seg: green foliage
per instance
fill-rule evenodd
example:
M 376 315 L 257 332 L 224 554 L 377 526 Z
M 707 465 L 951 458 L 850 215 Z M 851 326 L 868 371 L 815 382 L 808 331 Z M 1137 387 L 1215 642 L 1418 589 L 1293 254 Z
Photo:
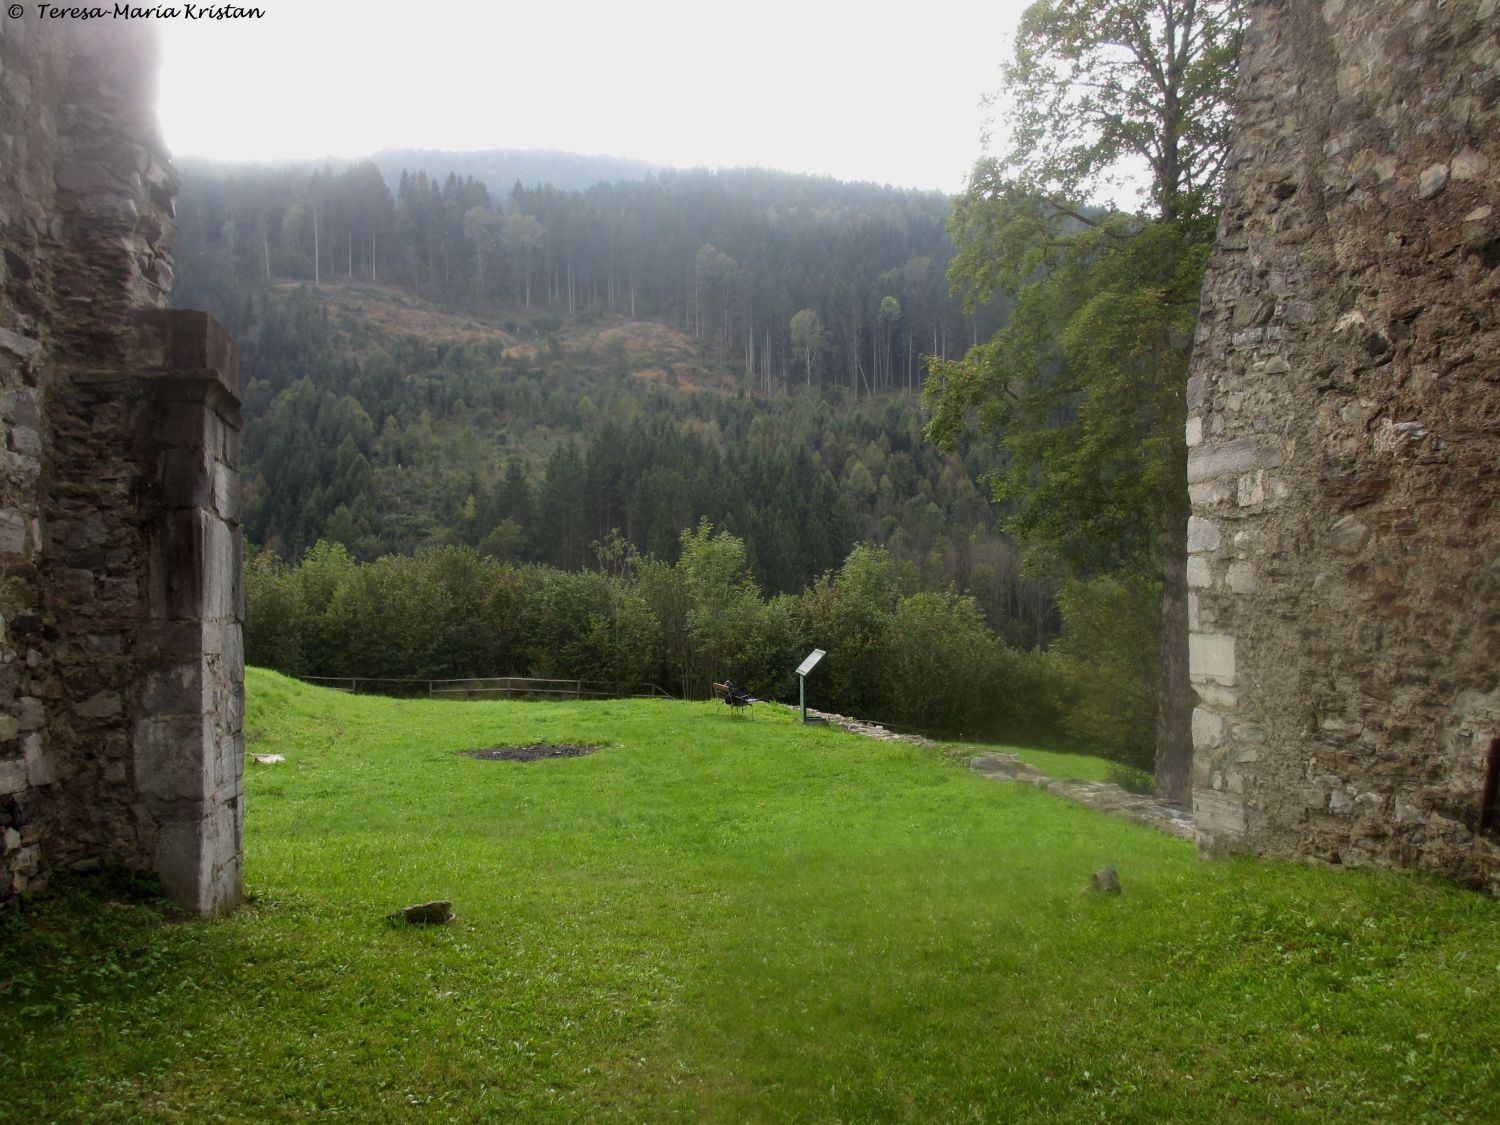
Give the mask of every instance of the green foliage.
M 707 696 L 710 684 L 731 678 L 744 685 L 761 671 L 756 662 L 755 636 L 760 607 L 759 591 L 749 570 L 744 541 L 726 532 L 715 533 L 706 518 L 693 530 L 682 532 L 678 565 L 687 602 L 687 635 L 690 647 L 685 664 L 689 670 L 687 684 L 689 696 Z
M 246 652 L 252 654 L 251 658 L 262 665 L 295 674 L 303 670 L 301 639 L 307 616 L 299 576 L 271 553 L 255 552 L 247 558 L 244 569 L 245 601 L 255 609 L 245 620 L 243 638 Z
M 522 661 L 529 674 L 542 677 L 575 678 L 626 684 L 652 683 L 662 659 L 660 627 L 645 600 L 617 580 L 598 572 L 565 572 L 543 567 L 526 568 L 520 618 Z
M 1122 182 L 1121 164 L 1132 161 L 1150 169 L 1146 197 L 1157 214 L 1170 220 L 1213 210 L 1227 150 L 1244 17 L 1244 0 L 1039 0 L 1027 8 L 1017 29 L 1015 53 L 1003 70 L 1011 145 L 1002 166 L 1027 187 L 1058 199 L 1076 200 Z
M 456 544 L 357 564 L 341 545 L 319 542 L 295 568 L 262 551 L 248 568 L 246 641 L 248 660 L 305 675 L 418 680 L 510 675 L 656 685 L 689 698 L 705 698 L 714 682 L 731 679 L 760 698 L 793 701 L 798 691 L 793 669 L 813 646 L 830 653 L 811 683 L 813 706 L 949 735 L 1006 734 L 1056 740 L 1060 732 L 1061 665 L 1054 655 L 1009 649 L 992 633 L 976 600 L 956 593 L 918 593 L 916 571 L 879 548 L 858 546 L 840 567 L 800 594 L 763 598 L 749 568 L 745 542 L 705 521 L 682 535 L 676 563 L 640 556 L 618 533 L 593 545 L 604 571 L 569 571 L 533 564 L 515 566 Z
M 1161 614 L 1154 628 L 1133 636 L 1139 663 L 1155 661 L 1156 765 L 1161 792 L 1180 802 L 1190 795 L 1186 599 L 1182 568 L 1187 520 L 1184 382 L 1224 162 L 1243 19 L 1243 0 L 1037 0 L 1022 17 L 1003 92 L 1011 108 L 1009 151 L 978 162 L 949 223 L 957 249 L 949 280 L 974 303 L 1003 291 L 1015 302 L 1009 324 L 957 361 L 933 362 L 924 392 L 933 440 L 950 449 L 972 425 L 998 440 L 1008 463 L 989 478 L 995 497 L 1011 506 L 1008 526 L 1034 553 L 1084 579 L 1103 574 L 1160 578 Z M 1131 216 L 1092 205 L 1088 195 L 1145 164 L 1147 211 Z M 1142 764 L 1133 709 L 1114 751 Z
M 1146 223 L 1117 214 L 1062 238 L 1062 221 L 1053 216 L 1047 273 L 1027 283 L 1014 271 L 1032 268 L 1027 256 L 1012 267 L 984 252 L 990 238 L 1036 220 L 1045 204 L 1009 191 L 1001 198 L 959 205 L 955 221 L 979 208 L 996 227 L 969 248 L 965 261 L 987 258 L 979 284 L 1014 284 L 1018 300 L 1009 325 L 958 361 L 936 365 L 924 397 L 934 414 L 927 433 L 941 445 L 952 447 L 971 424 L 996 437 L 1008 456 L 1008 466 L 988 477 L 996 498 L 1013 506 L 1007 528 L 1034 548 L 1067 563 L 1075 572 L 1150 571 L 1159 565 L 1162 522 L 1186 513 L 1183 481 L 1186 365 L 1207 243 L 1193 239 L 1184 224 Z
M 1012 687 L 1004 673 L 1001 646 L 986 626 L 974 599 L 949 594 L 917 593 L 900 601 L 891 619 L 885 658 L 886 693 L 890 708 L 904 722 L 923 729 L 975 735 L 996 728 L 997 695 Z
M 1112 760 L 1143 770 L 1152 769 L 1156 743 L 1156 689 L 1160 674 L 1158 653 L 1160 586 L 1142 578 L 1101 577 L 1087 581 L 1075 580 L 1064 585 L 1057 594 L 1063 618 L 1063 634 L 1053 650 L 1058 686 L 1063 693 L 1062 726 L 1077 742 Z
M 829 654 L 815 674 L 817 697 L 822 708 L 856 716 L 895 716 L 882 706 L 891 677 L 887 674 L 892 625 L 901 595 L 900 580 L 888 550 L 860 544 L 850 554 L 837 574 L 825 577 L 803 596 L 804 628 L 812 643 Z

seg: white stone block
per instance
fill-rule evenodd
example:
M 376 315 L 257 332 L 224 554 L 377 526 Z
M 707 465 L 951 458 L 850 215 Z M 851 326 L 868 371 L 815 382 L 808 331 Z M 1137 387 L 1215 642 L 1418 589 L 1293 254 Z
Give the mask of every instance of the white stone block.
M 1237 480 L 1236 501 L 1238 506 L 1247 507 L 1262 503 L 1265 499 L 1265 471 L 1258 471 L 1241 475 Z
M 1235 641 L 1233 636 L 1218 634 L 1191 633 L 1189 637 L 1189 657 L 1190 677 L 1194 682 L 1208 680 L 1226 684 L 1234 684 L 1236 674 Z
M 1193 506 L 1201 508 L 1223 503 L 1231 498 L 1233 490 L 1229 482 L 1220 480 L 1189 484 L 1189 496 Z
M 1243 838 L 1246 830 L 1245 810 L 1241 799 L 1235 795 L 1200 788 L 1193 791 L 1193 810 L 1195 823 L 1199 831 L 1234 838 Z
M 1212 571 L 1208 560 L 1204 556 L 1189 556 L 1186 569 L 1186 580 L 1189 587 L 1200 588 L 1206 588 L 1212 585 Z
M 46 751 L 43 732 L 35 732 L 25 736 L 22 741 L 28 778 L 32 786 L 41 786 L 51 784 L 58 778 L 52 762 Z
M 1237 710 L 1238 695 L 1233 689 L 1214 683 L 1205 681 L 1194 686 L 1194 690 L 1200 701 L 1220 712 Z
M 1190 448 L 1200 445 L 1203 439 L 1203 429 L 1201 417 L 1195 415 L 1187 420 L 1185 432 L 1186 445 Z
M 1188 520 L 1187 539 L 1187 549 L 1190 554 L 1216 551 L 1221 544 L 1221 535 L 1219 527 L 1215 522 L 1192 515 Z
M 18 512 L 11 510 L 0 510 L 0 553 L 18 555 L 24 552 L 27 542 L 26 520 Z
M 1192 715 L 1192 736 L 1195 749 L 1211 749 L 1218 746 L 1222 741 L 1224 726 L 1223 718 L 1213 712 L 1202 708 L 1196 708 Z

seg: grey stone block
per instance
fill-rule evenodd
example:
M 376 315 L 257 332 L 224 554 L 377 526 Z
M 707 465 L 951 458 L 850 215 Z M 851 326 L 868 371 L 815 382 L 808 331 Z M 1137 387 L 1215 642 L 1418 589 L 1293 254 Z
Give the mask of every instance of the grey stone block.
M 13 760 L 0 760 L 0 796 L 8 796 L 20 792 L 28 786 L 26 764 L 24 760 Z
M 201 716 L 151 717 L 138 720 L 133 731 L 134 772 L 139 784 L 142 799 L 151 812 L 160 812 L 182 802 L 202 802 L 210 791 L 212 734 L 207 718 Z
M 1249 471 L 1261 466 L 1257 442 L 1254 437 L 1243 437 L 1224 441 L 1206 443 L 1189 451 L 1187 479 L 1192 484 Z

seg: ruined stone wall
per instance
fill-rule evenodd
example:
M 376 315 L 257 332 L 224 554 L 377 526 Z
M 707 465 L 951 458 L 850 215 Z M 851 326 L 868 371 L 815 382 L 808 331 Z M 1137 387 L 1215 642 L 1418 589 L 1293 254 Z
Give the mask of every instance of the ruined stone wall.
M 0 17 L 0 417 L 4 437 L 0 460 L 0 903 L 62 869 L 115 865 L 159 874 L 170 894 L 204 914 L 230 909 L 239 899 L 242 658 L 240 654 L 237 364 L 231 343 L 206 316 L 165 310 L 175 179 L 153 121 L 155 41 L 138 23 Z
M 1481 808 L 1500 737 L 1500 4 L 1495 0 L 1263 0 L 1252 7 L 1225 208 L 1207 282 L 1189 390 L 1190 671 L 1196 692 L 1194 806 L 1201 842 L 1209 851 L 1244 848 L 1339 863 L 1416 865 L 1500 890 L 1500 839 Z

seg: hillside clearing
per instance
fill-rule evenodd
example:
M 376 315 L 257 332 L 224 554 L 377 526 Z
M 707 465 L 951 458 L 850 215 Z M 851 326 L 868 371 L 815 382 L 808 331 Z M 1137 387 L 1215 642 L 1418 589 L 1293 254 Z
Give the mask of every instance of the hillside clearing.
M 0 1063 L 3 1120 L 384 1120 L 407 1115 L 454 1120 L 1046 1120 L 1485 1119 L 1500 1092 L 1492 998 L 1500 977 L 1500 903 L 1433 881 L 1387 873 L 1331 873 L 1271 862 L 1201 862 L 1190 845 L 1080 809 L 1032 788 L 989 783 L 926 750 L 798 725 L 789 712 L 767 707 L 740 723 L 714 704 L 632 701 L 575 704 L 406 702 L 343 696 L 252 669 L 248 678 L 250 751 L 286 757 L 247 776 L 247 881 L 256 901 L 226 922 L 169 924 L 148 900 L 57 895 L 0 929 L 0 1017 L 11 1030 Z M 564 743 L 604 745 L 591 756 L 523 762 L 473 760 L 463 749 Z M 392 925 L 388 912 L 431 899 L 451 899 L 458 918 L 446 928 Z M 1115 864 L 1124 895 L 1085 894 L 1093 870 Z

